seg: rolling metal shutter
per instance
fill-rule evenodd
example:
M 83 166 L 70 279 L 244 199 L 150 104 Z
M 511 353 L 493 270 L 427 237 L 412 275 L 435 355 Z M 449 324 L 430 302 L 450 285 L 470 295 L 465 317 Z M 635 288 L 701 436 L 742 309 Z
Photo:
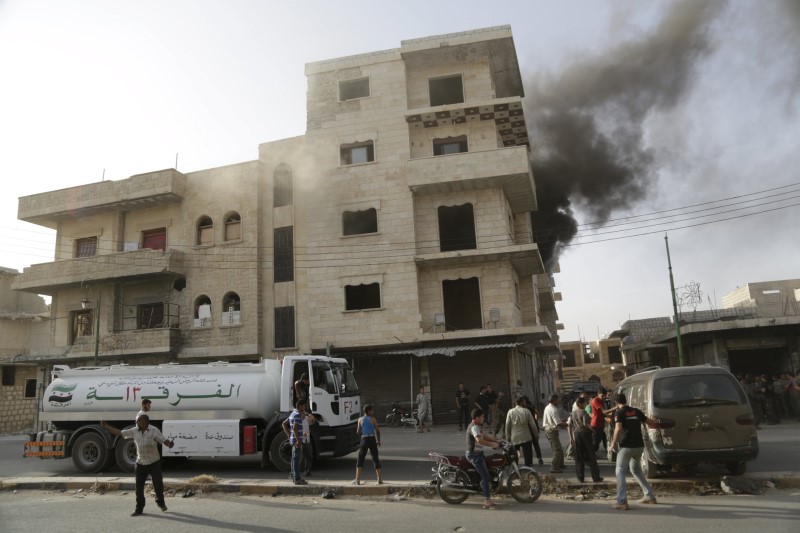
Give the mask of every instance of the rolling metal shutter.
M 380 424 L 390 412 L 392 403 L 396 401 L 400 403 L 402 407 L 412 410 L 411 403 L 416 396 L 419 386 L 420 361 L 416 356 L 409 354 L 395 354 L 353 358 L 354 371 L 361 393 L 362 405 L 370 404 L 374 405 L 374 413 Z
M 465 387 L 470 393 L 470 399 L 473 403 L 479 393 L 480 386 L 491 383 L 495 392 L 503 391 L 509 399 L 511 390 L 509 381 L 508 360 L 509 349 L 505 348 L 458 352 L 454 358 L 435 354 L 429 357 L 429 370 L 431 382 L 431 398 L 433 422 L 437 425 L 458 423 L 455 395 L 459 383 L 464 383 Z

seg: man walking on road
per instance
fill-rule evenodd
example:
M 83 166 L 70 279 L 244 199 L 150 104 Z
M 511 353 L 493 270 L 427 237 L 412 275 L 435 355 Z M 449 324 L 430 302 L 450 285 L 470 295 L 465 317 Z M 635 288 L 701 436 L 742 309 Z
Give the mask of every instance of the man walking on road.
M 543 423 L 545 433 L 550 443 L 553 454 L 552 465 L 550 473 L 559 473 L 563 472 L 564 464 L 564 455 L 562 446 L 560 441 L 559 428 L 567 427 L 567 422 L 563 421 L 559 411 L 558 406 L 560 399 L 557 394 L 551 395 L 549 404 L 544 408 Z
M 644 493 L 644 497 L 638 503 L 647 504 L 656 504 L 657 502 L 651 486 L 646 479 L 641 467 L 641 459 L 644 449 L 643 437 L 641 427 L 643 423 L 655 424 L 656 420 L 647 416 L 638 409 L 627 405 L 627 400 L 625 394 L 619 393 L 616 398 L 617 409 L 615 418 L 616 422 L 614 433 L 608 449 L 609 459 L 616 444 L 620 445 L 616 460 L 616 483 L 617 487 L 616 504 L 611 507 L 618 510 L 628 510 L 626 476 L 626 472 L 628 468 Z
M 156 503 L 162 511 L 168 511 L 164 499 L 164 491 L 160 457 L 157 446 L 157 442 L 163 444 L 170 448 L 174 447 L 174 441 L 166 439 L 158 429 L 149 425 L 149 416 L 144 414 L 137 417 L 136 423 L 137 428 L 121 430 L 109 425 L 105 421 L 101 421 L 101 427 L 113 435 L 120 436 L 126 439 L 133 438 L 137 452 L 135 471 L 135 485 L 136 507 L 131 516 L 141 515 L 145 506 L 144 486 L 148 475 L 152 478 L 153 486 L 156 496 Z

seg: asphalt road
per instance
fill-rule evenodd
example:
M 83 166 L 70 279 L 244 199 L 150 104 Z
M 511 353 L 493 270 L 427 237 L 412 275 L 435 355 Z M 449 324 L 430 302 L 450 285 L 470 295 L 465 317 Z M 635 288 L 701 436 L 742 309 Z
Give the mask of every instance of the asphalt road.
M 455 454 L 463 454 L 465 436 L 454 426 L 434 428 L 430 433 L 417 434 L 412 428 L 383 428 L 383 445 L 380 451 L 384 475 L 389 481 L 408 482 L 430 480 L 432 463 L 427 454 L 431 451 Z M 165 477 L 173 479 L 186 479 L 199 474 L 210 474 L 224 479 L 261 480 L 285 480 L 288 475 L 269 467 L 263 470 L 260 466 L 260 455 L 214 459 L 196 458 L 175 461 L 165 465 Z M 796 452 L 800 437 L 800 423 L 792 422 L 772 426 L 766 425 L 759 431 L 760 451 L 759 457 L 748 465 L 748 474 L 800 473 L 800 455 Z M 71 459 L 55 460 L 22 457 L 25 435 L 0 436 L 0 478 L 25 476 L 48 477 L 64 476 L 94 478 L 96 474 L 81 473 L 73 465 Z M 347 482 L 354 478 L 355 453 L 345 457 L 317 462 L 313 470 L 313 480 Z M 716 477 L 727 472 L 722 469 L 702 468 L 694 472 L 669 474 L 667 479 L 680 479 L 708 474 Z M 538 470 L 547 474 L 551 456 L 549 445 L 544 437 L 539 438 L 546 464 Z M 607 479 L 614 479 L 613 464 L 602 458 L 600 462 L 601 475 Z M 560 479 L 574 479 L 574 470 L 568 462 L 564 473 L 555 476 Z M 364 479 L 368 481 L 375 479 L 368 457 Z M 131 477 L 115 469 L 106 473 L 107 476 Z M 567 433 L 562 431 L 562 442 L 566 443 Z
M 482 510 L 479 498 L 471 498 L 461 505 L 448 505 L 436 499 L 395 499 L 391 497 L 339 497 L 329 500 L 311 496 L 244 496 L 236 494 L 199 494 L 190 498 L 166 497 L 167 512 L 160 512 L 149 495 L 144 516 L 129 517 L 134 507 L 134 494 L 122 491 L 99 494 L 73 491 L 55 492 L 17 490 L 0 492 L 0 522 L 5 533 L 40 531 L 108 531 L 145 532 L 160 531 L 201 533 L 222 531 L 269 532 L 324 531 L 328 533 L 348 533 L 377 530 L 384 532 L 426 532 L 529 531 L 567 531 L 578 528 L 598 533 L 646 530 L 650 533 L 674 533 L 677 526 L 689 531 L 718 531 L 728 533 L 767 531 L 771 533 L 796 532 L 800 517 L 797 493 L 775 489 L 759 496 L 711 496 L 703 497 L 673 496 L 662 498 L 658 505 L 633 505 L 629 512 L 610 509 L 611 500 L 605 498 L 576 502 L 547 496 L 532 504 L 522 504 L 502 498 L 500 511 Z

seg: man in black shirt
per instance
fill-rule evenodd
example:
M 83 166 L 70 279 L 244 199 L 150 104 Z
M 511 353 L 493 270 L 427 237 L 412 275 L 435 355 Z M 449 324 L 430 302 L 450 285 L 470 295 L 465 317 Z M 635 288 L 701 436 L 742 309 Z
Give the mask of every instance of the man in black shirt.
M 611 507 L 620 510 L 628 510 L 626 476 L 626 472 L 628 468 L 644 493 L 644 497 L 638 503 L 647 504 L 656 504 L 657 502 L 652 489 L 643 472 L 640 463 L 644 449 L 642 430 L 642 423 L 657 424 L 656 420 L 647 416 L 640 410 L 634 407 L 628 406 L 625 394 L 619 393 L 616 398 L 615 428 L 611 443 L 608 449 L 609 457 L 616 444 L 620 446 L 616 460 L 616 477 L 617 493 L 616 504 Z
M 474 406 L 475 407 L 482 410 L 484 414 L 484 420 L 487 424 L 485 414 L 489 411 L 489 397 L 487 393 L 487 386 L 481 386 L 479 394 L 476 399 Z
M 470 395 L 469 391 L 465 388 L 463 383 L 459 383 L 456 393 L 456 403 L 458 414 L 459 430 L 461 431 L 469 425 L 470 421 L 469 412 L 470 406 L 469 395 Z

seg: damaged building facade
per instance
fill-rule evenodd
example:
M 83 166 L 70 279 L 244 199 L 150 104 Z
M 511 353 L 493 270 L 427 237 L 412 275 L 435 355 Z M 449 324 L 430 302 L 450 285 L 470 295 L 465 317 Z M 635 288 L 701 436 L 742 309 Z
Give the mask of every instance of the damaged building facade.
M 210 361 L 247 361 L 299 353 L 326 353 L 347 358 L 355 368 L 364 402 L 376 404 L 379 416 L 395 401 L 409 403 L 421 385 L 430 392 L 435 423 L 456 422 L 454 395 L 460 381 L 477 396 L 478 386 L 487 383 L 508 393 L 519 378 L 528 394 L 550 393 L 553 356 L 558 353 L 554 279 L 544 268 L 529 216 L 537 207 L 523 106 L 523 86 L 510 27 L 504 26 L 404 41 L 399 48 L 307 64 L 307 129 L 305 135 L 259 145 L 258 160 L 188 173 L 170 169 L 20 198 L 18 218 L 57 230 L 55 261 L 27 267 L 16 279 L 14 289 L 53 297 L 48 346 L 25 355 L 40 365 L 133 364 Z

